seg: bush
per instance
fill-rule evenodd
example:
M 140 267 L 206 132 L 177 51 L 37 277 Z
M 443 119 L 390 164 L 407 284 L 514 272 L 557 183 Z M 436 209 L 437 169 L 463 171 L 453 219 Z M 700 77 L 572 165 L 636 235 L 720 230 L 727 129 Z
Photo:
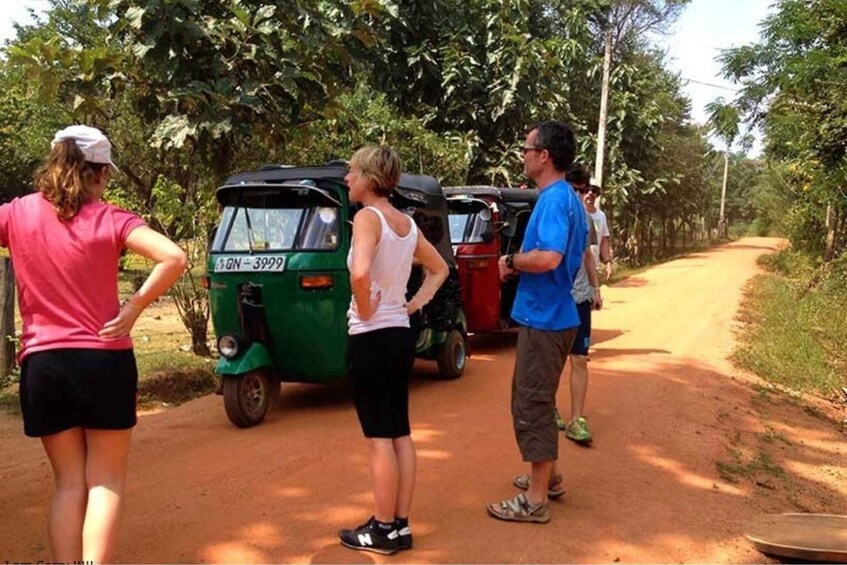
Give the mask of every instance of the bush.
M 17 366 L 12 372 L 4 376 L 0 376 L 0 389 L 3 389 L 11 385 L 19 383 L 20 379 L 20 370 Z
M 728 228 L 728 234 L 730 239 L 737 239 L 745 236 L 749 234 L 750 224 L 746 222 L 739 222 L 731 224 Z
M 769 219 L 757 217 L 750 224 L 748 228 L 747 235 L 759 237 L 764 237 L 770 235 L 772 227 Z
M 824 266 L 826 272 L 822 286 L 825 293 L 842 298 L 847 297 L 847 254 L 843 254 Z M 836 312 L 840 310 L 832 310 Z
M 807 201 L 800 201 L 794 203 L 789 210 L 784 222 L 787 234 L 795 250 L 808 252 L 815 255 L 822 255 L 825 247 L 826 230 L 824 210 L 818 204 Z
M 734 357 L 742 366 L 755 372 L 764 378 L 796 389 L 810 391 L 829 396 L 847 384 L 847 318 L 837 313 L 847 311 L 847 256 L 843 255 L 830 263 L 822 263 L 820 259 L 795 249 L 788 249 L 760 259 L 760 263 L 779 276 L 767 275 L 756 277 L 748 288 L 748 298 L 741 318 L 746 322 L 741 338 L 745 345 L 735 352 Z
M 801 279 L 808 280 L 816 269 L 816 265 L 809 255 L 795 250 L 792 248 L 787 248 L 776 253 L 768 255 L 760 256 L 759 263 L 767 269 L 774 272 L 793 279 Z

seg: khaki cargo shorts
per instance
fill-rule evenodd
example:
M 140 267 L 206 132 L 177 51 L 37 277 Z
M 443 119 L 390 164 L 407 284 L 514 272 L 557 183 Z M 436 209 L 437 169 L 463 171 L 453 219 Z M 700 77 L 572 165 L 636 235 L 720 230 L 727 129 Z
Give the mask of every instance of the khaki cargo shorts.
M 512 413 L 516 439 L 524 461 L 535 462 L 555 460 L 558 455 L 558 430 L 555 420 L 555 403 L 560 377 L 577 332 L 578 328 L 559 331 L 548 331 L 519 327 L 515 367 L 512 384 Z

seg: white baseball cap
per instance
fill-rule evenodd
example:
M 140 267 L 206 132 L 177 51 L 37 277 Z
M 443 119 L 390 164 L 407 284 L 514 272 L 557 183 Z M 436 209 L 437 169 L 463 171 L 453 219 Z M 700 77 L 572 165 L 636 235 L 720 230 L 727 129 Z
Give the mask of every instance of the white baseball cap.
M 111 158 L 111 144 L 108 139 L 99 129 L 83 125 L 73 125 L 56 132 L 51 147 L 63 141 L 73 139 L 77 146 L 82 152 L 87 162 L 98 164 L 108 164 L 117 170 L 119 170 L 113 162 Z

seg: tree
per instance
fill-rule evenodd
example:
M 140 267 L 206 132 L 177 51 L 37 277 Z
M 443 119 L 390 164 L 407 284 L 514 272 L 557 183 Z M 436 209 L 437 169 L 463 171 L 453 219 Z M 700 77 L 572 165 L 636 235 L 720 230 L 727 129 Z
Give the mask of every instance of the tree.
M 601 19 L 600 25 L 603 29 L 604 59 L 600 103 L 600 112 L 597 131 L 597 147 L 594 174 L 596 182 L 602 185 L 604 174 L 605 145 L 609 95 L 609 86 L 614 45 L 626 42 L 631 44 L 642 40 L 643 35 L 649 32 L 663 33 L 678 17 L 683 7 L 690 0 L 615 0 Z
M 765 154 L 768 159 L 788 165 L 797 173 L 797 192 L 802 194 L 802 205 L 798 208 L 819 216 L 816 221 L 802 222 L 809 226 L 825 224 L 826 236 L 820 251 L 827 262 L 842 250 L 847 234 L 847 194 L 843 191 L 847 181 L 847 103 L 843 94 L 843 86 L 847 81 L 847 67 L 843 63 L 847 55 L 847 4 L 842 0 L 780 0 L 774 6 L 772 13 L 762 24 L 761 40 L 757 43 L 724 51 L 721 56 L 724 74 L 743 86 L 737 103 L 753 121 L 763 127 L 766 134 Z
M 677 231 L 695 238 L 704 217 L 711 217 L 703 132 L 690 124 L 689 103 L 682 94 L 679 77 L 667 71 L 663 56 L 650 48 L 643 35 L 646 29 L 660 30 L 677 16 L 685 0 L 420 0 L 388 1 L 301 0 L 295 9 L 280 0 L 91 0 L 54 0 L 47 18 L 21 30 L 8 49 L 9 60 L 0 65 L 0 81 L 10 87 L 0 96 L 0 108 L 20 108 L 0 117 L 0 123 L 36 141 L 39 149 L 8 157 L 18 165 L 3 168 L 20 180 L 31 155 L 43 156 L 50 133 L 70 121 L 84 121 L 105 129 L 113 141 L 122 175 L 116 176 L 111 195 L 143 213 L 151 225 L 180 240 L 196 255 L 192 273 L 199 274 L 205 264 L 206 234 L 215 212 L 213 191 L 231 172 L 268 163 L 311 164 L 346 155 L 365 142 L 386 142 L 399 147 L 408 170 L 433 174 L 450 183 L 518 184 L 522 168 L 517 147 L 526 127 L 537 120 L 554 118 L 570 122 L 577 133 L 581 160 L 595 152 L 603 69 L 604 32 L 614 20 L 616 44 L 609 79 L 604 209 L 618 213 L 619 237 L 635 233 L 652 253 L 654 234 L 672 248 Z M 193 277 L 187 277 L 175 293 L 196 352 L 204 352 L 209 303 Z M 16 139 L 8 147 L 26 146 Z
M 706 105 L 706 110 L 708 117 L 707 124 L 711 131 L 725 143 L 724 158 L 724 168 L 720 204 L 719 228 L 723 237 L 727 237 L 727 225 L 725 215 L 726 195 L 731 148 L 739 134 L 740 112 L 735 106 L 725 103 L 724 99 L 720 98 Z

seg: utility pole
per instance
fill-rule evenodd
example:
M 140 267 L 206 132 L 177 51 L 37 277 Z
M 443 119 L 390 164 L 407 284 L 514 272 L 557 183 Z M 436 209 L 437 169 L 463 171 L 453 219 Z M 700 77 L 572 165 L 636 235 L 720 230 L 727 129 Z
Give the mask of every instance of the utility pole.
M 605 45 L 604 62 L 599 119 L 598 126 L 597 147 L 595 161 L 594 179 L 597 185 L 603 187 L 603 171 L 608 105 L 611 61 L 612 47 L 612 31 L 611 24 L 605 33 Z
M 722 237 L 727 238 L 727 228 L 725 214 L 726 193 L 728 180 L 729 155 L 730 149 L 730 145 L 728 144 L 725 151 L 725 162 L 722 187 L 719 218 L 719 230 Z

